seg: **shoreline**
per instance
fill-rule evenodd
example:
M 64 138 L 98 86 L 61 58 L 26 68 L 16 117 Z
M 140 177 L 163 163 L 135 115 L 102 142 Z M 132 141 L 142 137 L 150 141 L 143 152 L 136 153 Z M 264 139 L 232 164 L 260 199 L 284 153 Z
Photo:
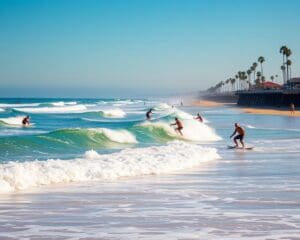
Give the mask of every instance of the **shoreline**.
M 239 106 L 235 103 L 230 103 L 213 101 L 209 100 L 195 100 L 192 102 L 192 106 L 207 107 L 215 107 L 230 106 L 234 106 L 241 110 L 245 113 L 259 115 L 270 115 L 285 116 L 296 117 L 300 117 L 300 110 L 295 110 L 294 115 L 291 115 L 290 109 L 286 108 L 281 108 L 263 107 L 249 107 Z

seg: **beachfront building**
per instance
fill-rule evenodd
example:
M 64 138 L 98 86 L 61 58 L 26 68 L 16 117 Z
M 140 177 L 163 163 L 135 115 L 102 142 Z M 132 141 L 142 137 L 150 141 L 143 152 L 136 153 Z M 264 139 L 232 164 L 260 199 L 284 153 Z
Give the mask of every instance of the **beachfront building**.
M 298 78 L 291 78 L 288 82 L 288 86 L 293 89 L 300 89 L 300 77 L 296 77 Z
M 272 82 L 269 81 L 261 83 L 261 88 L 265 90 L 277 90 L 282 89 L 282 85 Z

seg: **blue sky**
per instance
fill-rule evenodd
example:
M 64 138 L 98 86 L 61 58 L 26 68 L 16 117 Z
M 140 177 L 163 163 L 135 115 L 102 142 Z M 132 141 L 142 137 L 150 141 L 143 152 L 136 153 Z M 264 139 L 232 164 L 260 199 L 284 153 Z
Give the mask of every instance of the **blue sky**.
M 192 0 L 101 0 L 80 0 L 0 0 L 0 78 L 1 84 L 0 97 L 43 96 L 100 97 L 137 96 L 204 89 L 217 82 L 233 76 L 237 71 L 246 70 L 261 55 L 266 58 L 264 72 L 267 78 L 274 73 L 281 77 L 280 67 L 282 59 L 279 53 L 280 45 L 286 45 L 292 49 L 292 76 L 300 76 L 300 1 L 294 0 L 286 1 L 207 0 L 208 1 Z

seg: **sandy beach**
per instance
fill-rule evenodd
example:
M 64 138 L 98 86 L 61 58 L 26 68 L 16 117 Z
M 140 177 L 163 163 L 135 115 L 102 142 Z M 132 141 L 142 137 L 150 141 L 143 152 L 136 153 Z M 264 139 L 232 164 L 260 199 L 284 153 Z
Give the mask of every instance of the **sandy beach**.
M 246 113 L 253 114 L 257 114 L 272 115 L 276 115 L 291 116 L 300 117 L 300 111 L 295 111 L 293 115 L 292 116 L 290 110 L 282 109 L 277 109 L 259 108 L 242 108 L 242 111 Z
M 231 105 L 235 104 L 233 103 L 228 103 L 220 102 L 205 100 L 196 100 L 192 102 L 193 107 L 194 106 L 207 107 L 219 107 L 230 104 Z

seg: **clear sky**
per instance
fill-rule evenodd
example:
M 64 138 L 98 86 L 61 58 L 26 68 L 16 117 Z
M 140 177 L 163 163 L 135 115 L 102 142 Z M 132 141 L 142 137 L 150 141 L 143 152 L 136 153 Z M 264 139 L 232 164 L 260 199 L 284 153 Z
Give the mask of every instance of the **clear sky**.
M 147 0 L 23 0 L 0 0 L 0 97 L 42 96 L 46 97 L 61 96 L 95 97 L 138 96 L 169 92 L 176 92 L 202 89 L 233 76 L 237 71 L 246 70 L 261 54 L 266 59 L 264 71 L 267 78 L 274 73 L 281 77 L 280 67 L 282 59 L 279 51 L 280 45 L 287 45 L 292 51 L 292 76 L 300 76 L 300 0 L 250 0 Z

